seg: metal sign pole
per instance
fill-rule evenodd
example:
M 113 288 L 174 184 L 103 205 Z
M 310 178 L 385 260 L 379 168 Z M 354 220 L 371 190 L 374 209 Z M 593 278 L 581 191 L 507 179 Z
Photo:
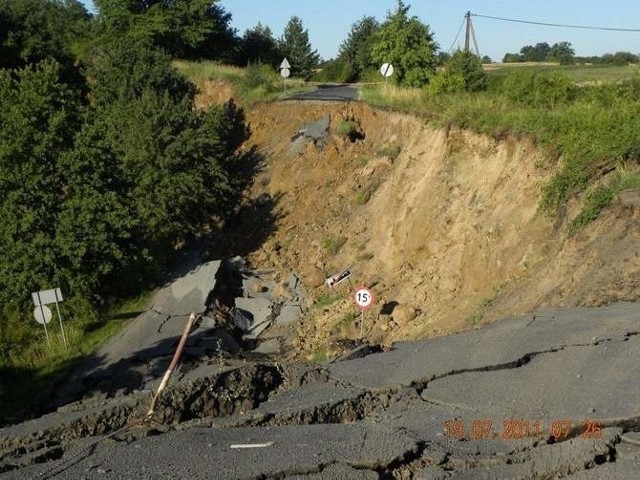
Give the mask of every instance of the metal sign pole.
M 364 313 L 364 310 L 361 310 L 360 328 L 360 339 L 362 339 L 364 335 L 363 334 Z
M 43 326 L 45 331 L 45 335 L 47 340 L 48 347 L 51 348 L 51 343 L 50 339 L 46 325 L 46 320 L 42 302 L 40 298 L 40 293 L 38 292 L 37 296 L 40 309 L 42 316 L 43 322 Z
M 68 343 L 63 325 L 63 323 L 59 307 L 58 296 L 58 291 L 56 288 L 55 296 L 55 300 L 56 308 L 62 335 L 63 341 L 65 347 L 68 347 Z

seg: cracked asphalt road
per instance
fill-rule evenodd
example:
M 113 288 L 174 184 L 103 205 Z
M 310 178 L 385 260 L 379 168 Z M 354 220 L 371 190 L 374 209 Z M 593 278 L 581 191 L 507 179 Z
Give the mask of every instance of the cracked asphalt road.
M 287 96 L 284 100 L 296 100 L 309 101 L 313 100 L 320 101 L 357 101 L 359 98 L 359 93 L 356 86 L 347 84 L 324 84 L 319 86 L 316 90 L 310 92 L 298 93 Z
M 221 368 L 201 364 L 188 379 L 170 387 L 159 403 L 156 421 L 138 425 L 91 446 L 104 434 L 120 430 L 142 415 L 151 395 L 142 392 L 92 403 L 76 404 L 59 413 L 0 430 L 0 470 L 5 478 L 70 478 L 245 478 L 249 479 L 320 478 L 526 479 L 572 477 L 583 479 L 637 478 L 640 467 L 640 323 L 636 304 L 622 303 L 603 308 L 554 310 L 504 320 L 478 330 L 445 337 L 396 344 L 391 350 L 325 365 L 249 363 Z

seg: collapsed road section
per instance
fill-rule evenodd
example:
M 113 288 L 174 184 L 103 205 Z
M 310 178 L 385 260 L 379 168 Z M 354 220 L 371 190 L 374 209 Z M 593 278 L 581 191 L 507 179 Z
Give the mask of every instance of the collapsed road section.
M 110 389 L 96 390 L 96 377 L 85 385 L 84 397 L 44 417 L 0 430 L 0 472 L 3 478 L 236 478 L 259 479 L 306 478 L 470 478 L 633 478 L 640 469 L 640 369 L 640 333 L 636 305 L 623 303 L 595 309 L 550 310 L 504 320 L 475 331 L 432 339 L 397 343 L 388 351 L 371 347 L 322 365 L 309 365 L 246 351 L 276 326 L 286 307 L 296 308 L 301 299 L 296 277 L 276 282 L 269 272 L 250 273 L 238 258 L 227 266 L 211 262 L 168 285 L 161 296 L 182 294 L 194 302 L 209 301 L 214 308 L 206 311 L 201 324 L 193 331 L 191 349 L 175 379 L 160 398 L 152 418 L 144 417 L 157 379 L 152 368 L 141 372 L 134 355 L 111 360 L 113 369 L 123 375 L 127 367 L 139 372 L 139 387 L 117 380 Z M 286 285 L 288 301 L 265 306 L 266 294 Z M 199 276 L 215 283 L 214 295 L 199 288 L 186 288 Z M 151 337 L 140 351 L 178 342 L 175 331 L 172 340 Z M 172 324 L 170 318 L 160 317 L 148 335 L 157 334 Z M 205 347 L 206 342 L 221 343 L 222 339 L 237 352 Z M 266 322 L 274 325 L 258 335 L 256 328 Z M 247 297 L 257 300 L 238 308 Z M 224 305 L 225 298 L 234 298 L 233 305 Z M 167 306 L 159 300 L 153 307 Z
M 138 318 L 125 330 L 83 363 L 66 383 L 57 390 L 51 407 L 60 407 L 83 398 L 104 399 L 126 395 L 134 392 L 155 390 L 173 355 L 185 321 L 191 312 L 197 313 L 199 318 L 187 341 L 182 362 L 175 376 L 180 380 L 197 366 L 212 365 L 221 368 L 241 364 L 249 357 L 281 353 L 293 335 L 293 327 L 303 313 L 304 294 L 297 276 L 292 274 L 287 280 L 277 282 L 272 272 L 254 272 L 248 269 L 242 259 L 238 257 L 230 261 L 210 261 L 188 271 L 170 282 L 157 292 L 151 307 Z

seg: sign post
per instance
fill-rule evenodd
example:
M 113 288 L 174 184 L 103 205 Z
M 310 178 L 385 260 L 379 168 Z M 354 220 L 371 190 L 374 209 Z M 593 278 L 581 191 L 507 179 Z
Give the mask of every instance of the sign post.
M 284 91 L 286 94 L 287 88 L 287 79 L 290 75 L 290 69 L 291 67 L 288 61 L 285 57 L 280 66 L 280 73 L 284 80 Z
M 381 67 L 380 69 L 380 73 L 385 77 L 385 89 L 386 87 L 388 82 L 388 78 L 393 75 L 394 71 L 394 68 L 392 64 L 388 63 L 384 63 Z
M 51 310 L 46 306 L 41 304 L 35 308 L 34 313 L 34 317 L 37 323 L 39 323 L 43 325 L 48 346 L 51 347 L 50 336 L 49 338 L 47 327 L 46 325 L 51 321 L 52 315 Z
M 68 347 L 68 343 L 59 307 L 59 303 L 63 300 L 63 297 L 60 288 L 53 289 L 35 292 L 32 293 L 32 297 L 34 304 L 36 307 L 36 312 L 39 311 L 41 318 L 45 318 L 45 308 L 48 313 L 50 319 L 45 322 L 48 323 L 51 319 L 51 312 L 49 308 L 44 305 L 55 303 L 58 318 L 64 345 Z M 50 346 L 49 337 L 47 332 L 47 339 Z M 36 316 L 36 321 L 43 323 L 38 320 L 38 316 Z M 42 324 L 45 326 L 45 333 L 46 331 L 46 324 Z
M 354 300 L 356 304 L 361 310 L 360 329 L 360 338 L 362 339 L 364 335 L 363 329 L 364 317 L 364 311 L 372 306 L 375 298 L 373 291 L 366 287 L 359 287 L 356 291 L 354 295 Z

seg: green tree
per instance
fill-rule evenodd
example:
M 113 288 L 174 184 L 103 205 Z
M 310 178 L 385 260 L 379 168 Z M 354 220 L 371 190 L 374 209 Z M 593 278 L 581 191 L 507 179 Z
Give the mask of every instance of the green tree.
M 379 22 L 373 17 L 369 16 L 365 16 L 353 24 L 346 40 L 341 43 L 337 61 L 338 59 L 348 64 L 352 73 L 352 78 L 348 80 L 361 80 L 366 71 L 376 67 L 371 55 L 371 50 L 375 34 L 380 26 Z
M 96 0 L 105 34 L 112 39 L 127 35 L 134 41 L 146 40 L 168 52 L 172 57 L 189 58 L 207 58 L 225 60 L 233 58 L 237 41 L 235 30 L 230 27 L 232 15 L 221 7 L 218 0 L 167 1 L 163 0 Z
M 336 82 L 341 83 L 354 81 L 356 77 L 349 63 L 339 58 L 333 59 L 321 63 L 319 67 L 319 72 L 316 73 L 313 78 L 315 81 L 326 82 Z
M 255 63 L 263 63 L 273 67 L 277 67 L 282 59 L 282 55 L 278 51 L 277 43 L 269 27 L 258 23 L 255 27 L 246 30 L 240 42 L 239 57 L 237 63 L 243 66 Z
M 88 72 L 94 80 L 95 114 L 103 132 L 106 147 L 117 156 L 129 190 L 130 206 L 134 215 L 139 219 L 143 239 L 150 248 L 166 247 L 170 242 L 195 234 L 202 225 L 216 216 L 223 217 L 230 201 L 236 199 L 236 192 L 229 171 L 236 157 L 235 150 L 248 137 L 243 114 L 232 102 L 225 107 L 213 108 L 205 113 L 194 112 L 194 89 L 170 67 L 168 58 L 145 45 L 120 42 L 99 56 L 95 66 Z
M 80 45 L 87 40 L 87 36 L 91 29 L 90 15 L 77 0 L 67 0 L 63 2 L 43 0 L 0 0 L 0 68 L 22 68 L 27 65 L 37 63 L 48 58 L 56 59 L 64 81 L 81 84 L 82 80 L 75 66 L 75 53 L 81 49 Z
M 520 55 L 516 53 L 506 53 L 503 58 L 502 61 L 504 63 L 515 63 L 522 62 L 524 61 L 521 55 Z
M 0 188 L 3 193 L 0 199 L 0 249 L 3 253 L 0 259 L 0 304 L 20 304 L 27 301 L 30 292 L 48 285 L 53 281 L 63 281 L 57 268 L 59 253 L 55 247 L 56 224 L 64 202 L 65 188 L 60 158 L 72 149 L 74 132 L 80 128 L 82 105 L 80 94 L 61 81 L 60 66 L 53 59 L 31 67 L 27 67 L 14 75 L 0 69 L 0 168 Z
M 131 292 L 139 275 L 132 275 L 131 272 L 144 272 L 143 261 L 149 259 L 144 252 L 144 245 L 140 244 L 139 220 L 129 209 L 126 183 L 117 158 L 104 142 L 101 124 L 89 120 L 77 136 L 73 150 L 61 156 L 59 163 L 65 187 L 65 195 L 56 224 L 55 245 L 58 258 L 57 269 L 66 280 L 66 291 L 89 298 L 96 295 L 102 298 Z
M 279 49 L 282 55 L 286 57 L 291 65 L 293 75 L 299 76 L 307 80 L 313 75 L 313 70 L 319 65 L 319 56 L 316 50 L 313 50 L 308 35 L 308 30 L 304 29 L 302 21 L 299 17 L 293 15 L 285 27 L 283 35 L 279 43 Z
M 399 0 L 396 10 L 388 13 L 385 21 L 376 33 L 371 52 L 372 59 L 379 64 L 386 62 L 392 63 L 395 68 L 395 75 L 398 83 L 409 86 L 420 87 L 428 83 L 430 78 L 435 72 L 435 66 L 437 62 L 435 54 L 437 47 L 429 26 L 420 22 L 417 17 L 408 16 L 409 7 Z
M 454 54 L 445 69 L 454 74 L 458 74 L 464 79 L 464 90 L 469 91 L 478 91 L 486 89 L 487 85 L 487 75 L 482 67 L 482 63 L 479 57 L 469 52 L 458 50 Z
M 551 52 L 551 48 L 547 42 L 541 42 L 543 43 L 538 43 L 534 46 L 525 46 L 521 48 L 520 53 L 523 62 L 542 62 L 547 60 Z
M 549 55 L 549 59 L 559 62 L 562 65 L 567 65 L 573 63 L 575 53 L 570 42 L 560 42 L 555 44 L 550 48 Z

